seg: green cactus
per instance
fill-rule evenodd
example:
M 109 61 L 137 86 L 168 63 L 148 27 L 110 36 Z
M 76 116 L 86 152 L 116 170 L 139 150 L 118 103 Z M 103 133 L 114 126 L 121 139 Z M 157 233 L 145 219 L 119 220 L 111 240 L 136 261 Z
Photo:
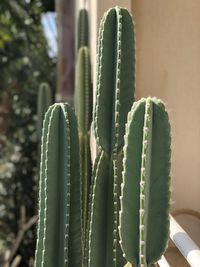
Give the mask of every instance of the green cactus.
M 170 145 L 171 141 L 170 134 L 170 128 L 169 119 L 163 103 L 155 98 L 148 98 L 135 102 L 128 116 L 128 121 L 126 127 L 125 143 L 124 148 L 122 194 L 121 201 L 120 224 L 120 236 L 122 249 L 128 262 L 135 266 L 146 267 L 158 261 L 164 252 L 166 248 L 169 232 L 169 209 L 170 191 L 169 187 L 170 183 L 170 158 L 171 154 Z
M 42 134 L 42 132 L 43 122 L 45 114 L 49 107 L 53 103 L 52 94 L 51 90 L 48 84 L 46 83 L 42 83 L 39 88 L 38 97 L 37 106 L 38 122 L 37 120 L 38 138 L 39 142 L 40 142 Z
M 135 68 L 134 43 L 134 32 L 132 18 L 126 9 L 116 7 L 109 10 L 104 16 L 101 22 L 99 34 L 98 45 L 97 78 L 96 103 L 94 111 L 93 123 L 96 141 L 97 142 L 99 154 L 96 159 L 95 167 L 95 174 L 92 195 L 89 238 L 89 266 L 92 267 L 122 267 L 125 263 L 119 243 L 118 228 L 119 198 L 121 181 L 120 168 L 122 155 L 121 151 L 124 141 L 123 137 L 125 130 L 125 126 L 127 114 L 131 107 L 134 99 L 134 74 Z
M 78 123 L 79 132 L 83 133 L 87 133 L 90 129 L 91 122 L 92 118 L 92 97 L 91 76 L 90 55 L 88 47 L 81 47 L 79 50 L 77 58 L 76 69 L 76 74 L 75 95 L 75 109 L 77 117 Z
M 45 116 L 42 139 L 40 177 L 39 209 L 38 237 L 37 242 L 35 266 L 38 267 L 73 266 L 82 267 L 82 256 L 81 219 L 81 208 L 80 179 L 79 156 L 78 135 L 76 121 L 74 113 L 67 104 L 53 104 L 48 110 Z
M 78 51 L 80 47 L 84 46 L 88 46 L 88 28 L 88 13 L 86 9 L 81 9 L 79 13 L 78 22 L 78 32 L 77 49 Z
M 86 47 L 81 47 L 79 50 L 77 59 L 76 70 L 76 75 L 75 98 L 75 109 L 77 117 L 78 123 L 79 136 L 80 148 L 81 167 L 82 187 L 82 214 L 83 224 L 82 222 L 83 228 L 83 238 L 84 244 L 86 237 L 86 228 L 88 220 L 89 195 L 90 190 L 91 178 L 91 172 L 92 166 L 91 162 L 90 145 L 90 134 L 89 134 L 92 116 L 92 92 L 91 81 L 90 64 L 89 49 Z

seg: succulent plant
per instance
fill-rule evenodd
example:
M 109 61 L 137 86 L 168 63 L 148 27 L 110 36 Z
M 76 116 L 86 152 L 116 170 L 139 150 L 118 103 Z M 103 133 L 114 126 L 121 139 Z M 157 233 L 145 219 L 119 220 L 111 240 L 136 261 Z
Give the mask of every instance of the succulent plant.
M 74 266 L 81 267 L 82 265 L 81 210 L 80 174 L 79 161 L 79 155 L 78 136 L 76 119 L 73 110 L 66 104 L 53 104 L 48 110 L 45 116 L 42 139 L 40 174 L 39 211 L 38 234 L 35 265 L 37 267 Z
M 88 219 L 89 195 L 91 183 L 91 176 L 92 168 L 90 148 L 90 128 L 92 117 L 92 90 L 91 81 L 90 64 L 90 60 L 89 49 L 86 47 L 81 47 L 78 52 L 76 67 L 76 75 L 75 98 L 75 109 L 77 117 L 79 134 L 80 150 L 80 157 L 82 185 L 82 202 L 83 238 L 84 244 L 85 242 L 86 234 L 86 230 Z
M 169 219 L 170 181 L 170 160 L 171 152 L 170 143 L 171 143 L 169 119 L 163 103 L 159 100 L 155 98 L 147 98 L 136 102 L 129 113 L 126 128 L 123 165 L 123 176 L 120 220 L 120 232 L 121 244 L 126 260 L 135 266 L 146 267 L 156 262 L 160 259 L 166 248 L 169 234 Z
M 98 153 L 95 164 L 93 187 L 91 199 L 90 225 L 89 236 L 89 267 L 112 266 L 120 267 L 125 264 L 125 260 L 122 256 L 122 252 L 119 244 L 118 227 L 119 221 L 118 217 L 119 213 L 119 200 L 121 180 L 120 168 L 122 159 L 122 155 L 121 151 L 124 143 L 124 136 L 127 114 L 131 107 L 134 100 L 135 69 L 134 40 L 134 32 L 132 19 L 129 13 L 126 9 L 115 7 L 106 12 L 101 22 L 99 33 L 98 46 L 97 76 L 96 103 L 94 110 L 93 123 L 95 136 L 98 147 Z
M 125 8 L 114 7 L 105 13 L 100 26 L 98 42 L 96 101 L 93 114 L 93 129 L 97 146 L 97 153 L 91 179 L 91 158 L 89 146 L 92 102 L 92 94 L 89 51 L 88 46 L 88 19 L 86 10 L 81 10 L 79 17 L 79 35 L 76 71 L 75 106 L 77 118 L 77 124 L 74 112 L 68 104 L 53 104 L 46 113 L 43 125 L 42 136 L 40 174 L 39 211 L 38 234 L 35 263 L 36 267 L 126 267 L 148 267 L 157 262 L 164 252 L 166 247 L 169 233 L 170 165 L 170 127 L 168 115 L 162 102 L 155 98 L 142 99 L 134 104 L 135 78 L 135 51 L 134 28 L 132 17 Z
M 37 108 L 38 120 L 37 124 L 38 132 L 38 139 L 40 143 L 41 135 L 42 137 L 42 132 L 43 122 L 45 114 L 49 107 L 53 103 L 52 94 L 51 90 L 48 84 L 46 83 L 41 83 L 40 87 L 39 88 L 38 97 Z
M 80 47 L 84 46 L 88 46 L 89 41 L 88 40 L 88 13 L 86 9 L 82 9 L 79 11 L 78 22 L 78 36 L 77 45 L 77 49 L 78 51 Z
M 91 76 L 90 55 L 88 47 L 81 47 L 78 52 L 76 67 L 76 73 L 75 94 L 75 109 L 77 117 L 78 123 L 79 132 L 83 133 L 87 133 L 90 129 L 91 122 L 92 118 L 92 95 Z

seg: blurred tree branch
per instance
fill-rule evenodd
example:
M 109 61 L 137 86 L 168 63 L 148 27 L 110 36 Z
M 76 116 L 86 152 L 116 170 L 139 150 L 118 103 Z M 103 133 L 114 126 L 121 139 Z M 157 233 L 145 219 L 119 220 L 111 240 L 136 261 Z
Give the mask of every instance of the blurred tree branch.
M 19 266 L 16 264 L 19 264 L 21 260 L 21 256 L 19 255 L 18 255 L 14 258 L 18 250 L 26 232 L 27 231 L 37 222 L 37 216 L 35 216 L 31 217 L 27 222 L 26 219 L 26 210 L 24 206 L 21 206 L 20 211 L 21 214 L 20 219 L 19 226 L 19 230 L 18 232 L 11 248 L 5 252 L 4 260 L 4 264 L 3 267 L 8 267 Z

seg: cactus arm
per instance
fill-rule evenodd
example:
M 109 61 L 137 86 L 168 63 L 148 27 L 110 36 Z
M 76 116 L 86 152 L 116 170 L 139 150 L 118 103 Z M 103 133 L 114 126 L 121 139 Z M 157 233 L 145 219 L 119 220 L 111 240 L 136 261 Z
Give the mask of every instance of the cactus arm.
M 90 189 L 91 179 L 92 165 L 90 157 L 89 137 L 87 133 L 87 135 L 80 135 L 79 133 L 80 151 L 80 157 L 81 161 L 80 163 L 81 167 L 82 181 L 81 188 L 82 186 L 82 217 L 83 235 L 84 243 L 85 241 L 86 235 L 86 231 L 88 219 L 89 199 Z
M 59 105 L 55 105 L 51 113 L 48 131 L 46 149 L 45 190 L 45 215 L 44 242 L 44 246 L 42 262 L 42 266 L 53 266 L 57 265 L 62 266 L 65 261 L 68 261 L 67 251 L 63 248 L 68 247 L 69 223 L 69 211 L 70 197 L 70 146 L 68 121 L 66 121 Z
M 39 141 L 40 141 L 42 134 L 42 132 L 43 122 L 45 114 L 49 107 L 53 102 L 52 93 L 50 88 L 48 84 L 46 83 L 42 83 L 39 88 L 37 103 L 37 112 L 38 118 L 37 125 L 38 137 Z
M 95 135 L 98 145 L 104 149 L 108 153 L 112 152 L 112 151 L 116 145 L 118 149 L 123 143 L 124 126 L 127 114 L 131 107 L 134 97 L 134 66 L 135 62 L 134 57 L 134 50 L 133 48 L 134 44 L 133 23 L 127 10 L 116 7 L 117 8 L 110 9 L 104 16 L 102 20 L 99 39 L 97 70 L 97 94 L 96 105 L 94 111 L 94 123 Z M 113 40 L 109 41 L 112 35 Z M 122 71 L 123 68 L 129 71 Z
M 93 186 L 91 205 L 90 227 L 89 246 L 89 266 L 122 266 L 126 262 L 122 257 L 121 247 L 119 247 L 118 226 L 118 197 L 117 199 L 118 191 L 118 186 L 116 181 L 118 172 L 117 165 L 117 158 L 110 161 L 108 155 L 103 151 L 101 151 L 100 155 L 97 156 L 95 163 L 94 178 L 95 178 Z
M 138 259 L 139 251 L 139 215 L 140 205 L 139 201 L 140 197 L 140 171 L 141 165 L 142 143 L 143 132 L 144 114 L 144 104 L 139 105 L 136 101 L 133 106 L 132 110 L 128 115 L 128 121 L 126 126 L 126 130 L 124 150 L 124 155 L 123 164 L 124 168 L 123 177 L 122 192 L 121 201 L 120 224 L 119 231 L 120 229 L 120 236 L 122 248 L 127 260 L 136 266 L 138 266 L 139 262 L 139 257 Z
M 79 131 L 84 132 L 85 130 L 85 114 L 84 110 L 85 106 L 85 97 L 84 93 L 85 87 L 84 81 L 85 77 L 84 70 L 84 50 L 81 48 L 78 53 L 76 65 L 75 80 L 75 92 L 74 103 L 77 119 L 78 123 Z
M 100 22 L 99 30 L 98 34 L 97 51 L 96 68 L 96 89 L 98 89 L 98 85 L 100 84 L 101 76 L 101 74 L 99 72 L 102 60 L 102 33 L 104 29 L 105 19 L 106 21 L 106 14 L 108 13 L 105 13 Z M 95 133 L 95 129 L 94 129 L 96 124 L 98 107 L 97 98 L 98 100 L 99 96 L 97 96 L 99 93 L 100 92 L 96 90 L 96 96 L 95 104 L 93 108 L 93 125 L 94 135 Z
M 92 168 L 91 159 L 89 141 L 89 131 L 91 122 L 92 104 L 92 94 L 91 81 L 90 64 L 90 60 L 89 49 L 86 47 L 81 47 L 79 50 L 77 59 L 76 70 L 76 80 L 75 101 L 75 105 L 76 113 L 78 120 L 79 137 L 80 147 L 81 162 L 82 190 L 82 206 L 83 228 L 83 236 L 84 234 L 83 240 L 85 243 L 86 233 L 86 229 L 88 217 L 88 210 L 89 202 L 88 204 L 89 199 L 88 198 L 90 190 L 91 176 L 91 166 Z
M 170 196 L 169 187 L 170 175 L 169 177 L 170 167 L 170 129 L 168 116 L 163 104 L 158 100 L 154 98 L 143 99 L 134 104 L 132 109 L 128 116 L 128 120 L 126 128 L 125 144 L 124 149 L 124 164 L 120 219 L 120 231 L 121 245 L 127 261 L 136 266 L 149 266 L 158 261 L 161 256 L 164 252 L 168 238 L 169 224 L 168 213 L 169 215 L 169 200 Z
M 85 76 L 85 114 L 85 127 L 86 131 L 89 131 L 90 129 L 92 118 L 92 105 L 93 100 L 92 89 L 91 75 L 91 71 L 90 54 L 89 49 L 86 47 L 84 47 L 84 56 L 85 62 L 84 60 Z
M 69 230 L 69 247 L 68 252 L 69 262 L 69 266 L 74 266 L 81 267 L 82 261 L 82 247 L 81 249 L 82 241 L 82 235 L 81 230 L 82 232 L 81 217 L 81 192 L 80 171 L 79 152 L 78 135 L 76 118 L 73 110 L 67 105 L 65 105 L 65 109 L 66 110 L 69 118 L 70 140 L 71 149 L 70 158 L 71 173 L 70 174 L 71 179 L 70 202 L 70 207 Z
M 72 266 L 81 266 L 82 256 L 81 245 L 81 212 L 80 189 L 79 159 L 78 138 L 77 128 L 75 116 L 67 104 L 55 104 L 47 111 L 44 124 L 44 134 L 43 139 L 46 143 L 42 150 L 44 154 L 42 157 L 41 179 L 40 208 L 39 217 L 38 240 L 41 250 L 36 252 L 36 267 Z M 42 261 L 41 258 L 41 252 L 42 250 Z M 40 229 L 44 226 L 43 230 Z
M 46 115 L 45 118 L 44 122 L 42 138 L 41 143 L 41 153 L 40 172 L 40 177 L 39 196 L 39 219 L 38 223 L 37 236 L 41 238 L 37 239 L 36 251 L 35 255 L 36 261 L 35 267 L 40 266 L 39 264 L 41 263 L 42 259 L 43 244 L 44 232 L 44 213 L 45 205 L 44 200 L 45 202 L 45 168 L 45 162 L 46 154 L 45 156 L 46 150 L 46 145 L 48 128 L 50 116 L 53 106 L 52 106 L 49 111 Z
M 96 267 L 109 266 L 106 264 L 107 260 L 107 237 L 104 232 L 107 232 L 107 221 L 110 216 L 112 216 L 112 213 L 110 214 L 107 213 L 108 209 L 106 197 L 102 197 L 108 189 L 109 178 L 109 162 L 105 152 L 101 151 L 100 157 L 97 157 L 98 163 L 95 163 L 96 167 L 95 174 L 95 179 L 92 194 L 92 199 L 90 220 L 89 245 L 89 267 L 95 266 Z M 110 238 L 112 241 L 112 232 L 109 232 Z
M 110 161 L 108 156 L 103 150 L 100 156 L 96 160 L 98 161 L 96 169 L 95 178 L 93 187 L 92 198 L 92 204 L 91 208 L 92 214 L 90 218 L 90 230 L 89 257 L 89 266 L 114 266 L 121 266 L 118 264 L 124 261 L 121 258 L 121 249 L 118 245 L 118 210 L 117 187 L 117 181 L 113 189 L 114 180 L 117 179 L 117 161 L 118 160 L 114 159 Z
M 81 162 L 84 163 L 84 166 L 80 165 L 85 169 L 82 169 L 83 176 L 84 174 L 84 179 L 82 179 L 83 183 L 82 184 L 82 202 L 83 219 L 83 228 L 85 232 L 84 234 L 85 236 L 84 237 L 86 240 L 86 230 L 88 221 L 89 203 L 89 199 L 91 183 L 92 168 L 91 155 L 89 141 L 89 134 L 88 134 L 84 136 L 84 145 L 83 149 L 84 149 L 82 156 Z
M 78 49 L 83 46 L 88 46 L 88 13 L 86 9 L 81 9 L 79 13 L 78 22 L 78 42 L 77 47 Z
M 94 164 L 92 172 L 92 176 L 90 188 L 89 201 L 88 215 L 87 228 L 86 238 L 85 249 L 85 266 L 88 266 L 89 254 L 89 245 L 90 239 L 89 241 L 90 233 L 90 225 L 92 213 L 92 205 L 93 193 L 94 183 L 97 171 L 99 167 L 99 161 L 102 156 L 102 153 L 98 153 L 96 158 Z
M 90 58 L 89 49 L 86 47 L 81 47 L 79 50 L 77 59 L 76 68 L 76 79 L 75 100 L 75 106 L 78 122 L 79 132 L 84 133 L 86 133 L 90 128 L 91 121 L 92 99 L 91 77 L 90 68 Z
M 151 176 L 152 178 L 150 182 L 154 185 L 150 187 L 148 208 L 153 207 L 156 203 L 160 203 L 159 208 L 152 208 L 148 215 L 147 236 L 147 247 L 146 251 L 147 255 L 147 264 L 155 263 L 161 256 L 164 252 L 166 248 L 169 235 L 169 215 L 170 189 L 170 172 L 171 144 L 171 140 L 169 118 L 164 105 L 160 100 L 153 99 L 153 115 L 152 138 L 152 152 L 152 156 L 151 171 Z M 155 231 L 155 225 L 158 226 L 159 231 Z M 156 244 L 156 247 L 152 246 L 152 244 Z
M 125 261 L 122 255 L 121 247 L 119 245 L 118 227 L 119 199 L 119 189 L 121 182 L 121 177 L 118 170 L 120 165 L 118 154 L 123 144 L 123 136 L 125 129 L 125 125 L 126 117 L 134 99 L 134 66 L 135 62 L 134 57 L 134 33 L 132 20 L 127 10 L 117 7 L 109 10 L 104 16 L 101 22 L 100 26 L 98 42 L 97 81 L 96 98 L 96 103 L 94 109 L 93 124 L 96 141 L 100 151 L 103 151 L 104 156 L 99 165 L 99 172 L 96 173 L 94 189 L 92 210 L 92 214 L 96 214 L 91 218 L 90 231 L 90 243 L 93 244 L 94 240 L 98 239 L 97 245 L 90 245 L 90 260 L 93 261 L 90 266 L 100 266 L 119 267 L 123 265 Z M 104 202 L 105 210 L 98 206 L 100 195 Z M 102 234 L 95 238 L 95 230 L 97 226 L 101 233 L 105 232 L 105 236 Z M 95 219 L 102 214 L 106 219 L 99 220 Z M 107 178 L 102 177 L 105 171 Z M 126 73 L 123 68 L 128 69 Z M 108 162 L 103 158 L 106 157 Z M 128 80 L 128 82 L 123 81 Z

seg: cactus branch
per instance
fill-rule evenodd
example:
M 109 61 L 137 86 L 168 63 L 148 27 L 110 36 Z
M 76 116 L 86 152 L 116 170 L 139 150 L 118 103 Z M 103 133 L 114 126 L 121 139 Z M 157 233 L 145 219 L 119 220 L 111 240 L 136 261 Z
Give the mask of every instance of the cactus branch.
M 81 266 L 82 258 L 81 241 L 81 213 L 79 159 L 78 137 L 76 121 L 74 113 L 67 104 L 55 104 L 49 108 L 45 116 L 42 141 L 42 151 L 40 171 L 39 217 L 38 230 L 38 236 L 36 254 L 36 267 L 40 267 L 69 266 Z
M 141 266 L 146 267 L 157 262 L 165 251 L 169 234 L 169 215 L 170 187 L 170 160 L 171 152 L 170 145 L 171 141 L 169 119 L 163 103 L 155 98 L 147 98 L 134 103 L 133 107 L 128 116 L 128 121 L 126 127 L 125 144 L 124 148 L 123 175 L 120 220 L 120 235 L 122 248 L 127 261 L 136 266 Z

